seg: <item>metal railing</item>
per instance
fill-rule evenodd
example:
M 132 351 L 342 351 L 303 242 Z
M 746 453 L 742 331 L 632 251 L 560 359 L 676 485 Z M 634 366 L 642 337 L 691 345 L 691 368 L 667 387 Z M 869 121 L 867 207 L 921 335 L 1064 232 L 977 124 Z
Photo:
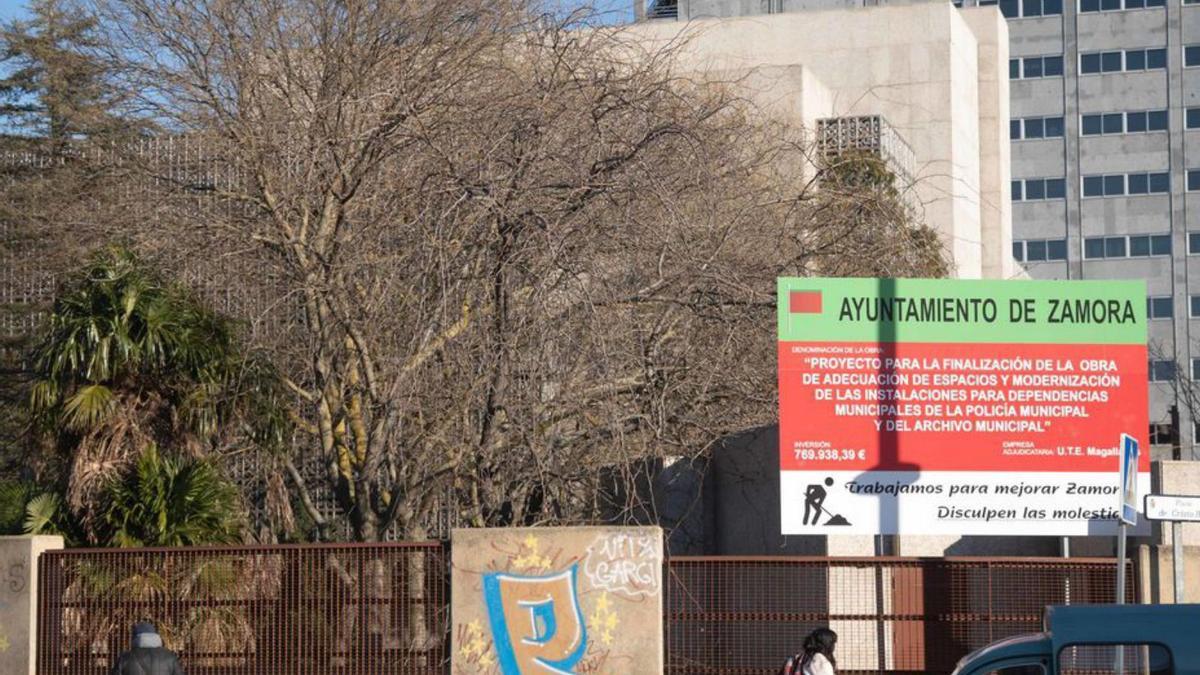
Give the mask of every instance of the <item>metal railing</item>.
M 115 657 L 126 647 L 130 625 L 141 618 L 156 621 L 168 645 L 180 652 L 188 673 L 234 675 L 301 673 L 422 675 L 449 672 L 449 557 L 442 543 L 227 547 L 221 548 L 57 551 L 43 554 L 39 567 L 38 673 L 49 675 L 108 674 Z M 772 675 L 814 627 L 829 626 L 839 633 L 839 673 L 947 673 L 970 651 L 1007 636 L 1040 630 L 1045 605 L 1111 602 L 1116 591 L 1113 559 L 1006 558 L 949 558 L 677 557 L 667 561 L 663 620 L 667 673 L 682 675 Z
M 646 4 L 645 15 L 647 19 L 676 19 L 679 15 L 679 5 L 678 0 L 652 0 Z
M 838 633 L 838 673 L 950 673 L 959 659 L 975 649 L 1007 636 L 1041 630 L 1044 606 L 1051 604 L 1108 603 L 1115 597 L 1115 560 L 1091 559 L 966 558 L 956 559 L 860 558 L 673 558 L 669 564 L 664 622 L 668 673 L 683 675 L 765 675 L 777 672 L 786 657 L 800 650 L 804 636 L 818 626 L 829 626 Z
M 823 118 L 817 121 L 817 144 L 819 154 L 823 161 L 829 162 L 848 152 L 855 151 L 869 153 L 882 159 L 890 171 L 896 175 L 902 185 L 910 185 L 914 179 L 915 163 L 913 150 L 899 133 L 883 116 L 876 115 Z
M 189 674 L 272 675 L 286 673 L 431 675 L 445 672 L 448 662 L 448 559 L 441 543 L 403 544 L 280 546 L 174 549 L 91 550 L 56 551 L 43 554 L 39 564 L 37 671 L 45 675 L 109 674 L 115 658 L 128 646 L 130 625 L 139 619 L 156 622 L 167 645 L 180 653 Z

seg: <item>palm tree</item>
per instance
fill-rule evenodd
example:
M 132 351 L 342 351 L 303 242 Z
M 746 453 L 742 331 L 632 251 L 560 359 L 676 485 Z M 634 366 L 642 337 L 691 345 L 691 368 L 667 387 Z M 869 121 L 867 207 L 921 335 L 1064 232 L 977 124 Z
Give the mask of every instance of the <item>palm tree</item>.
M 151 546 L 174 547 L 237 542 L 240 538 L 242 527 L 240 500 L 236 488 L 224 479 L 210 462 L 202 460 L 182 460 L 161 455 L 156 446 L 150 445 L 133 464 L 111 481 L 104 493 L 106 506 L 102 514 L 104 538 L 112 545 L 120 547 L 142 547 Z
M 150 448 L 165 447 L 184 455 L 203 456 L 226 445 L 247 444 L 270 448 L 282 447 L 287 418 L 283 413 L 286 397 L 270 363 L 242 354 L 232 323 L 203 305 L 182 286 L 170 282 L 131 251 L 111 247 L 98 253 L 60 290 L 49 319 L 48 329 L 31 354 L 35 377 L 30 398 L 36 427 L 54 440 L 64 467 L 61 488 L 67 506 L 91 542 L 99 542 L 100 511 L 96 497 L 117 474 Z

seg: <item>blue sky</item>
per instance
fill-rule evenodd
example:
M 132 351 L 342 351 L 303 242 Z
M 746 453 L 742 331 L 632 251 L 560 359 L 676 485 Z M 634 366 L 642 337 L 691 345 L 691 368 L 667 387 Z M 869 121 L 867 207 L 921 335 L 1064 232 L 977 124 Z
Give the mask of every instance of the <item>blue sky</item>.
M 22 0 L 0 0 L 0 20 L 6 21 L 15 18 L 21 17 L 24 13 L 25 2 Z

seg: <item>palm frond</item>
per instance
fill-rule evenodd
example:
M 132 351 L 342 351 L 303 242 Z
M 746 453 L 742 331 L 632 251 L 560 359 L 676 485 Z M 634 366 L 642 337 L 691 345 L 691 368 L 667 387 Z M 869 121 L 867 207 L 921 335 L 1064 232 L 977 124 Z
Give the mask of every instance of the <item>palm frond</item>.
M 92 384 L 81 388 L 66 401 L 64 408 L 64 421 L 68 429 L 78 432 L 83 432 L 98 426 L 108 419 L 115 406 L 115 398 L 112 390 L 102 384 Z

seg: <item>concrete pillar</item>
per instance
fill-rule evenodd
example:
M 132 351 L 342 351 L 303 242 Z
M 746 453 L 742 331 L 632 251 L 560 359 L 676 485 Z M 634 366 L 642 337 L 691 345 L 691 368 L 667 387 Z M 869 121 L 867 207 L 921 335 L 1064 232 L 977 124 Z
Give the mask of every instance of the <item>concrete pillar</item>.
M 35 671 L 36 641 L 38 558 L 43 551 L 63 548 L 63 539 L 57 536 L 22 536 L 16 537 L 2 536 L 0 540 L 0 673 L 7 675 L 33 675 Z

